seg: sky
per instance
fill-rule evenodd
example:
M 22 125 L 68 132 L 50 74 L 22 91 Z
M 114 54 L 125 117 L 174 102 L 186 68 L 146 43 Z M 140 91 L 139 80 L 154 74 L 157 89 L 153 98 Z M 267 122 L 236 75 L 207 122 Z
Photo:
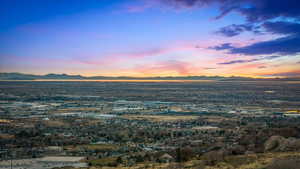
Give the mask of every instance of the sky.
M 74 75 L 95 76 L 134 76 L 138 77 L 159 76 L 232 76 L 263 77 L 300 77 L 300 0 L 157 0 L 0 0 L 0 72 L 17 72 L 34 74 L 63 73 Z

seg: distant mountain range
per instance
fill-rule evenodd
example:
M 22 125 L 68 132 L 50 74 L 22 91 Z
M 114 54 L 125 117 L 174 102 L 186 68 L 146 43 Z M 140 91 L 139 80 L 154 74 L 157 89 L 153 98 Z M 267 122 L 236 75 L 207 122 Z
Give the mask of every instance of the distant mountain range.
M 0 80 L 45 80 L 49 79 L 58 80 L 107 80 L 209 80 L 230 81 L 236 81 L 257 80 L 300 80 L 300 78 L 276 78 L 268 79 L 259 78 L 239 77 L 233 76 L 233 77 L 211 76 L 180 76 L 158 77 L 133 77 L 121 76 L 117 77 L 101 76 L 94 76 L 88 77 L 79 75 L 57 74 L 37 75 L 18 73 L 0 73 Z

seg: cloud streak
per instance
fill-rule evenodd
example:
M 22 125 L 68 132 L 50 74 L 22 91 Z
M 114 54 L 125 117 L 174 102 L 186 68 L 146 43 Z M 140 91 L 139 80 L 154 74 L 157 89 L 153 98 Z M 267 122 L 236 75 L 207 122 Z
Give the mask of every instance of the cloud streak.
M 210 47 L 207 49 L 213 49 L 218 51 L 223 50 L 236 48 L 234 46 L 233 47 L 231 43 L 224 43 L 216 46 Z
M 116 64 L 120 62 L 124 62 L 129 59 L 143 59 L 143 58 L 155 56 L 164 54 L 165 53 L 175 50 L 177 50 L 177 48 L 173 47 L 175 48 L 155 48 L 144 50 L 130 52 L 118 53 L 109 54 L 97 57 L 93 57 L 89 56 L 89 57 L 86 56 L 74 58 L 74 60 L 84 64 L 93 65 L 107 65 Z
M 220 28 L 216 33 L 229 37 L 236 36 L 244 32 L 249 32 L 260 33 L 262 29 L 272 34 L 286 35 L 283 37 L 267 41 L 258 42 L 250 45 L 238 48 L 231 48 L 229 52 L 233 54 L 252 55 L 277 54 L 288 55 L 293 55 L 300 52 L 300 24 L 292 21 L 300 21 L 300 1 L 296 0 L 285 0 L 284 2 L 281 0 L 159 0 L 167 4 L 179 8 L 204 8 L 202 7 L 217 5 L 221 14 L 215 18 L 219 19 L 231 12 L 237 12 L 246 18 L 247 24 L 234 24 Z M 275 22 L 269 22 L 273 19 L 277 19 L 282 20 Z M 222 50 L 222 46 L 221 48 L 216 48 L 216 50 Z M 282 21 L 288 19 L 290 21 Z
M 213 5 L 218 5 L 220 13 L 216 18 L 219 19 L 231 12 L 237 12 L 245 16 L 248 22 L 260 22 L 280 17 L 291 18 L 295 18 L 299 19 L 300 13 L 300 1 L 296 0 L 285 0 L 284 2 L 281 0 L 158 0 L 166 4 L 173 6 L 177 8 L 196 8 L 194 7 L 200 8 Z
M 147 75 L 157 75 L 161 74 L 178 75 L 183 76 L 193 74 L 194 70 L 189 63 L 181 61 L 175 60 L 169 60 L 167 61 L 157 62 L 153 64 L 149 65 L 140 65 L 135 68 L 134 67 L 134 71 Z
M 262 76 L 272 76 L 279 77 L 277 76 L 282 77 L 300 77 L 300 71 L 290 71 L 288 72 L 275 73 L 271 74 L 265 74 Z
M 272 40 L 259 42 L 246 46 L 238 48 L 231 48 L 230 53 L 234 54 L 253 55 L 277 54 L 286 55 L 292 55 L 296 54 L 300 52 L 300 36 L 298 35 L 291 35 L 293 36 L 289 36 Z
M 251 59 L 245 60 L 247 59 L 241 60 L 234 60 L 227 62 L 223 62 L 217 64 L 221 65 L 229 65 L 236 64 L 249 63 L 259 61 L 266 60 L 270 60 L 275 59 L 280 57 L 281 56 L 277 56 L 273 55 L 275 56 L 269 56 L 258 58 Z
M 300 34 L 300 24 L 295 22 L 279 21 L 275 22 L 266 22 L 262 25 L 264 29 L 268 32 L 275 34 L 291 35 L 295 35 Z
M 291 22 L 277 21 L 279 22 L 265 22 L 262 26 L 265 30 L 265 31 L 270 33 L 273 34 L 284 35 L 284 37 L 282 37 L 266 41 L 257 42 L 243 47 L 233 47 L 230 43 L 226 43 L 219 46 L 211 47 L 210 49 L 220 50 L 229 49 L 229 53 L 233 54 L 252 55 L 266 55 L 273 54 L 290 55 L 294 55 L 300 52 L 300 25 L 299 23 Z
M 260 27 L 249 24 L 242 24 L 236 25 L 238 24 L 234 24 L 220 28 L 217 32 L 216 30 L 216 33 L 227 37 L 231 37 L 239 35 L 244 32 L 249 31 L 256 33 L 260 33 L 259 28 Z

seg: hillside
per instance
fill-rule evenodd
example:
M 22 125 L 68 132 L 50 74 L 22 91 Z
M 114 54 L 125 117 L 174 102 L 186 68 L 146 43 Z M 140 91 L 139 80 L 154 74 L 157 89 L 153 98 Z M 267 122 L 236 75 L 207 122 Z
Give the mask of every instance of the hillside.
M 269 79 L 261 78 L 240 77 L 236 76 L 229 77 L 215 76 L 178 76 L 156 77 L 138 77 L 120 76 L 116 77 L 106 76 L 83 76 L 79 75 L 57 74 L 52 74 L 54 73 L 43 75 L 24 74 L 22 73 L 0 73 L 0 80 L 37 80 L 37 79 L 41 80 L 46 79 L 44 80 L 51 79 L 55 80 L 56 79 L 61 80 L 66 79 L 71 80 L 69 79 L 76 80 L 208 80 L 229 81 L 249 81 L 256 80 L 254 81 L 267 80 L 281 80 L 296 81 L 300 80 L 300 78 L 267 78 Z
M 83 169 L 110 169 L 114 168 L 121 169 L 143 169 L 147 168 L 156 169 L 178 169 L 182 168 L 191 169 L 297 169 L 300 164 L 300 152 L 278 152 L 276 153 L 269 153 L 253 154 L 233 156 L 229 156 L 225 157 L 223 161 L 218 162 L 212 165 L 207 165 L 205 160 L 192 160 L 187 162 L 181 163 L 142 163 L 129 167 L 117 166 L 119 167 L 100 167 L 94 166 Z M 63 168 L 54 168 L 57 169 L 75 169 L 71 167 L 65 167 Z M 103 162 L 101 163 L 110 161 L 113 159 L 107 159 L 106 161 L 104 160 L 100 161 Z

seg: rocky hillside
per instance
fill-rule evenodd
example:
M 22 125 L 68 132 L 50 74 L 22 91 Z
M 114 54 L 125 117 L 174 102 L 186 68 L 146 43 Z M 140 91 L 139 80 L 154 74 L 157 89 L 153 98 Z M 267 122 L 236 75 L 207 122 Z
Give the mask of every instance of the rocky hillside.
M 256 153 L 246 152 L 242 155 L 226 155 L 223 150 L 213 151 L 206 153 L 199 157 L 185 162 L 179 163 L 172 162 L 168 163 L 138 163 L 133 166 L 129 167 L 122 166 L 120 165 L 116 167 L 94 166 L 84 169 L 109 169 L 113 168 L 126 169 L 166 169 L 178 169 L 182 168 L 197 169 L 299 169 L 300 163 L 300 144 L 300 139 L 292 138 L 287 138 L 280 136 L 272 136 L 264 143 L 265 153 Z M 72 169 L 67 167 L 66 167 L 62 169 Z M 101 163 L 106 160 L 103 158 Z M 112 159 L 107 159 L 106 161 Z

